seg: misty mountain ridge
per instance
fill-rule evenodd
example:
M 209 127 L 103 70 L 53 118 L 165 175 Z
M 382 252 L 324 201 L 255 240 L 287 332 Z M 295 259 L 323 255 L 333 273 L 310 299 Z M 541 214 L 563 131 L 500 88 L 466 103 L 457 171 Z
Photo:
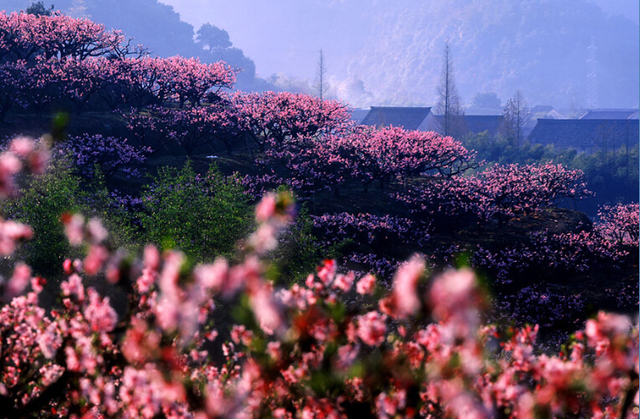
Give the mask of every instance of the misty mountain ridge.
M 455 2 L 403 2 L 403 6 L 379 13 L 376 19 L 377 30 L 370 36 L 367 46 L 350 62 L 349 70 L 361 74 L 366 89 L 374 93 L 377 104 L 409 105 L 414 104 L 433 104 L 437 101 L 436 90 L 441 74 L 444 43 L 449 42 L 453 59 L 455 81 L 462 101 L 468 103 L 476 93 L 489 91 L 497 93 L 504 103 L 517 90 L 521 90 L 529 103 L 571 108 L 598 107 L 638 107 L 638 25 L 620 16 L 606 16 L 599 7 L 585 1 L 501 0 L 490 2 L 460 0 Z

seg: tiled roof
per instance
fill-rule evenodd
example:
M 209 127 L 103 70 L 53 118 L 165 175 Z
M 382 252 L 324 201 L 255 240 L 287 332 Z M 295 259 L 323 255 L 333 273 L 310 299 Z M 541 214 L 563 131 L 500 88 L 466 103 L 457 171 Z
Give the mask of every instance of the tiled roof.
M 379 127 L 386 126 L 402 127 L 408 130 L 413 130 L 417 129 L 431 111 L 431 107 L 372 107 L 369 112 L 362 121 L 361 124 Z
M 574 148 L 587 151 L 601 147 L 605 144 L 609 148 L 620 147 L 627 144 L 632 145 L 637 144 L 639 140 L 638 120 L 614 119 L 538 119 L 535 127 L 528 137 L 530 143 L 537 143 L 545 145 L 552 144 L 560 148 Z
M 361 123 L 361 122 L 366 116 L 369 113 L 370 109 L 369 109 L 356 108 L 352 110 L 351 119 L 357 123 Z
M 598 120 L 607 119 L 637 119 L 637 109 L 593 109 L 588 112 L 579 119 L 600 119 Z M 635 118 L 631 118 L 635 115 Z

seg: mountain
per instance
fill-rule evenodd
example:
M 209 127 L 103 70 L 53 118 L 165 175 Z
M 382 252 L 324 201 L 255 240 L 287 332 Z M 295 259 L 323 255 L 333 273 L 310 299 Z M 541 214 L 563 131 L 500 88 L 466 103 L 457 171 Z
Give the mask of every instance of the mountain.
M 454 78 L 463 101 L 468 103 L 476 92 L 493 91 L 506 101 L 519 88 L 530 103 L 552 104 L 562 107 L 585 107 L 589 105 L 604 107 L 638 107 L 639 54 L 638 24 L 619 15 L 607 15 L 600 7 L 585 0 L 502 0 L 484 1 L 474 0 L 434 1 L 427 2 L 408 0 L 377 11 L 374 20 L 376 30 L 371 32 L 366 45 L 350 63 L 349 71 L 359 74 L 367 90 L 374 93 L 378 104 L 432 104 L 436 102 L 436 87 L 440 78 L 444 45 L 449 41 L 454 67 Z

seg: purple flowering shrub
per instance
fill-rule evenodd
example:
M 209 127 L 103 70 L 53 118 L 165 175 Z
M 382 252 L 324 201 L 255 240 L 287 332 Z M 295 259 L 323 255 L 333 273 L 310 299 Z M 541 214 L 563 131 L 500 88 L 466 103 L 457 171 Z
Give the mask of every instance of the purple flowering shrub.
M 136 147 L 127 143 L 127 139 L 105 136 L 98 134 L 93 135 L 86 134 L 70 137 L 64 145 L 64 149 L 70 156 L 80 174 L 86 177 L 93 177 L 95 166 L 99 168 L 105 178 L 110 178 L 119 171 L 129 177 L 137 177 L 141 175 L 139 169 L 152 151 L 150 147 Z

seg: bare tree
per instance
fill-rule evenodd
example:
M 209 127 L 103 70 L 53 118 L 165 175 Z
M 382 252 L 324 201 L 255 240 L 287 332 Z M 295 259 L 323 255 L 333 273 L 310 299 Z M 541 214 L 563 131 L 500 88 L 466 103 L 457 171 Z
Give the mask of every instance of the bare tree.
M 326 77 L 326 65 L 324 59 L 323 50 L 321 49 L 319 53 L 319 59 L 317 64 L 316 73 L 316 85 L 315 87 L 317 92 L 320 99 L 323 100 L 325 95 L 328 88 Z
M 524 126 L 528 123 L 531 118 L 531 114 L 524 96 L 520 90 L 518 90 L 513 97 L 508 100 L 503 111 L 504 120 L 503 125 L 503 132 L 507 138 L 517 146 L 521 145 L 524 139 Z
M 441 129 L 443 135 L 452 135 L 456 136 L 463 133 L 463 111 L 460 105 L 460 102 L 453 75 L 453 68 L 450 48 L 448 42 L 446 42 L 443 58 L 443 66 L 440 84 L 438 87 L 438 102 L 436 106 L 436 112 L 442 116 Z

